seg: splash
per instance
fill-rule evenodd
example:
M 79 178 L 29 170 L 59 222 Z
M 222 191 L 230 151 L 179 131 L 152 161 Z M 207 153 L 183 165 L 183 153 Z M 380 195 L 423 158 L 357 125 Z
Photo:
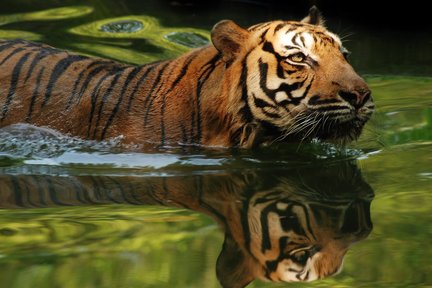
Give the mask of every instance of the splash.
M 84 140 L 76 137 L 72 137 L 51 129 L 27 124 L 16 124 L 0 129 L 0 166 L 3 172 L 15 174 L 86 174 L 142 174 L 156 173 L 157 175 L 175 173 L 185 169 L 189 171 L 191 169 L 206 170 L 221 166 L 224 161 L 225 157 L 209 158 L 205 155 L 193 153 L 181 154 L 177 150 L 166 148 L 147 152 L 142 146 L 126 144 L 123 143 L 123 137 L 119 136 L 105 141 Z

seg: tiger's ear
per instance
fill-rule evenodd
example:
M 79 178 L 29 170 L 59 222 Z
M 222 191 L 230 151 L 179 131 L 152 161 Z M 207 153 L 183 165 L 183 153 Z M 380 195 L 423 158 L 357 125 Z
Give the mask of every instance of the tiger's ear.
M 215 24 L 211 32 L 211 37 L 213 44 L 218 51 L 222 53 L 224 61 L 231 61 L 235 56 L 241 52 L 242 46 L 249 37 L 249 31 L 239 26 L 234 22 L 230 20 L 223 20 Z
M 309 15 L 302 19 L 301 22 L 310 24 L 314 25 L 323 26 L 325 21 L 317 7 L 314 4 L 309 10 Z

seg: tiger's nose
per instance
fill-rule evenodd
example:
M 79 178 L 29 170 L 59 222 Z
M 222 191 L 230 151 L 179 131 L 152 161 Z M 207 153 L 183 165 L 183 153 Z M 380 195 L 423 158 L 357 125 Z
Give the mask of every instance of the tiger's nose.
M 347 91 L 343 90 L 339 91 L 339 94 L 341 98 L 342 98 L 350 104 L 356 109 L 358 109 L 362 107 L 367 101 L 371 99 L 371 91 L 368 89 L 365 89 L 361 90 L 357 90 Z

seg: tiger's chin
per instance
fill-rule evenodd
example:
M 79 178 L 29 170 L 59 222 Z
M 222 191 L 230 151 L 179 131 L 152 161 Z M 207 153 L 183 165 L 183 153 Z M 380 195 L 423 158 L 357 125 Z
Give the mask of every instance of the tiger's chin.
M 335 123 L 331 122 L 328 124 L 321 127 L 318 127 L 313 138 L 315 138 L 326 141 L 338 144 L 347 144 L 358 139 L 362 133 L 364 127 L 367 121 L 364 121 L 356 118 L 352 120 L 343 122 L 336 121 Z
M 296 126 L 305 126 L 305 124 L 296 124 L 292 129 L 296 132 L 292 133 L 286 133 L 288 137 L 281 137 L 281 141 L 311 141 L 315 139 L 332 143 L 344 145 L 356 140 L 361 136 L 365 125 L 368 121 L 370 117 L 352 117 L 332 119 L 318 116 L 312 116 L 309 118 L 314 120 L 317 124 L 308 126 L 304 129 L 300 130 Z

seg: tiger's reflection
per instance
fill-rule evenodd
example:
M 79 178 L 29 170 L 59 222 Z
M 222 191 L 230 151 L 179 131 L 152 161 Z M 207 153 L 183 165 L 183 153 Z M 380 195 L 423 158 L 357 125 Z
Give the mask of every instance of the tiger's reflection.
M 255 279 L 271 281 L 311 281 L 335 274 L 341 269 L 344 256 L 352 244 L 367 237 L 372 229 L 372 223 L 370 217 L 370 204 L 374 194 L 370 186 L 366 183 L 355 163 L 341 162 L 320 167 L 316 165 L 293 169 L 283 169 L 278 172 L 271 170 L 271 176 L 260 170 L 247 173 L 166 177 L 55 176 L 38 175 L 0 175 L 0 208 L 37 208 L 67 205 L 91 205 L 115 203 L 142 205 L 159 205 L 179 207 L 201 212 L 214 218 L 221 226 L 225 232 L 225 239 L 216 266 L 217 276 L 222 286 L 232 288 L 243 287 Z

